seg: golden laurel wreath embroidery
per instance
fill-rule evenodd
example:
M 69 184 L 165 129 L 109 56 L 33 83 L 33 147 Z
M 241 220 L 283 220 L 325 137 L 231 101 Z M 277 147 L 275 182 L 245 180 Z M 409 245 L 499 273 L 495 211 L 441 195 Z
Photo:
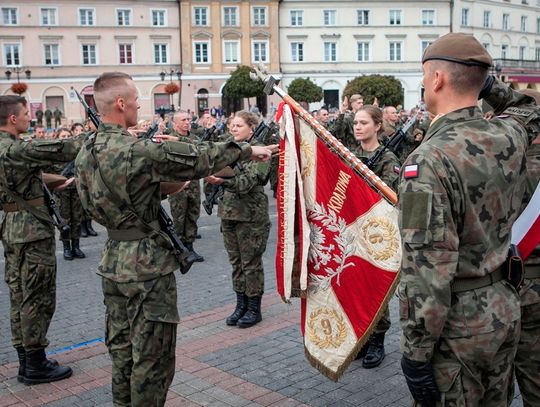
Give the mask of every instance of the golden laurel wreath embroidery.
M 310 143 L 303 139 L 300 142 L 300 149 L 302 152 L 305 159 L 305 163 L 302 163 L 302 169 L 301 176 L 303 180 L 313 172 L 314 168 L 314 153 Z
M 311 342 L 320 349 L 335 348 L 340 347 L 347 337 L 347 328 L 342 316 L 337 313 L 334 309 L 322 308 L 318 308 L 310 314 L 308 325 L 308 335 Z M 321 331 L 321 335 L 319 335 L 319 331 Z
M 395 226 L 388 219 L 381 217 L 375 217 L 367 222 L 362 226 L 362 230 L 364 241 L 367 243 L 366 248 L 367 252 L 376 260 L 383 261 L 390 259 L 396 254 L 399 248 L 399 242 L 396 236 L 397 230 Z

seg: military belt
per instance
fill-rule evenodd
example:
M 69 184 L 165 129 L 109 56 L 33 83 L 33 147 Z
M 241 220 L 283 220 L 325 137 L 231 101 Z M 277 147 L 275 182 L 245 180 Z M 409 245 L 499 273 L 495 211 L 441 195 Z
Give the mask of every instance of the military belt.
M 452 292 L 455 293 L 463 292 L 485 287 L 492 285 L 497 282 L 503 280 L 505 277 L 503 273 L 503 268 L 499 267 L 498 269 L 491 273 L 487 275 L 482 277 L 474 278 L 454 279 L 451 285 Z
M 133 241 L 142 239 L 147 237 L 156 233 L 157 232 L 153 230 L 147 232 L 143 231 L 136 227 L 132 227 L 125 229 L 107 229 L 109 239 L 119 241 Z M 159 230 L 160 226 L 158 221 L 154 221 L 147 224 L 154 229 Z
M 20 210 L 21 209 L 17 203 L 13 202 L 8 202 L 10 203 L 3 203 L 2 206 L 5 213 L 12 212 L 16 212 Z M 24 201 L 29 205 L 35 207 L 43 206 L 45 203 L 43 197 L 33 199 Z
M 529 279 L 531 279 L 540 278 L 540 265 L 529 266 L 525 265 L 525 269 L 524 278 Z

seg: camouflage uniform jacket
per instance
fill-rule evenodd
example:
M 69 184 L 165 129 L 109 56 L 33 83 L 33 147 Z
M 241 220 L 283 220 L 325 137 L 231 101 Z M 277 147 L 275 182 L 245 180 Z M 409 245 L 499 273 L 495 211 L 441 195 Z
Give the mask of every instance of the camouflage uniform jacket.
M 356 140 L 354 136 L 354 113 L 350 112 L 340 113 L 334 122 L 331 127 L 330 132 L 347 147 L 356 145 Z
M 0 132 L 0 162 L 3 168 L 0 172 L 0 201 L 12 203 L 13 199 L 5 191 L 3 186 L 7 186 L 15 195 L 27 201 L 44 197 L 41 173 L 44 168 L 50 167 L 51 163 L 65 163 L 74 159 L 80 148 L 81 139 L 55 140 L 38 140 L 26 141 L 18 140 L 12 135 L 6 132 Z M 39 220 L 35 215 L 24 209 L 14 212 L 4 213 L 1 228 L 2 239 L 6 242 L 11 244 L 31 242 L 47 238 L 54 237 L 54 231 L 53 222 L 45 205 L 35 207 L 38 212 L 42 214 L 41 219 L 50 219 L 50 223 Z
M 225 189 L 223 199 L 219 202 L 218 216 L 226 220 L 257 222 L 269 222 L 268 205 L 268 198 L 264 191 L 264 186 L 268 181 L 270 166 L 270 162 L 255 162 L 242 163 L 234 168 L 236 177 L 224 181 L 223 185 Z M 255 142 L 254 145 L 262 145 L 261 143 Z
M 377 163 L 373 167 L 372 171 L 380 178 L 391 188 L 396 191 L 398 186 L 399 178 L 400 163 L 397 157 L 390 150 L 386 150 Z M 372 151 L 364 151 L 359 144 L 357 148 L 351 148 L 351 152 L 364 163 L 371 157 L 384 147 L 381 145 L 376 149 Z
M 99 169 L 94 169 L 94 163 L 88 141 L 76 158 L 79 193 L 83 207 L 89 211 L 93 219 L 109 229 L 127 229 L 137 227 L 137 218 L 149 223 L 157 220 L 161 201 L 160 182 L 166 181 L 170 182 L 199 179 L 239 160 L 249 158 L 251 150 L 249 144 L 225 143 L 211 143 L 198 145 L 176 142 L 166 142 L 156 143 L 151 140 L 134 138 L 120 126 L 112 124 L 101 124 L 95 136 L 93 151 L 99 164 Z M 128 241 L 107 240 L 97 274 L 117 282 L 133 282 L 149 280 L 175 271 L 178 267 L 167 236 L 162 232 L 138 240 Z
M 403 330 L 402 349 L 406 357 L 419 361 L 430 360 L 439 337 L 455 338 L 478 335 L 493 331 L 498 326 L 510 324 L 519 319 L 519 296 L 509 296 L 510 291 L 480 299 L 474 296 L 474 290 L 456 294 L 451 293 L 453 279 L 482 277 L 497 270 L 506 259 L 510 242 L 510 230 L 520 210 L 525 186 L 525 154 L 530 142 L 531 131 L 521 124 L 538 116 L 538 112 L 530 109 L 528 118 L 520 122 L 509 114 L 506 119 L 484 120 L 478 107 L 470 107 L 451 112 L 433 122 L 422 144 L 410 155 L 402 168 L 400 188 L 400 225 L 403 250 L 401 283 L 399 289 L 401 326 Z M 521 100 L 509 98 L 508 102 L 500 103 L 503 109 L 511 104 L 529 103 L 533 99 Z M 404 177 L 408 169 L 413 169 L 417 165 L 417 176 Z

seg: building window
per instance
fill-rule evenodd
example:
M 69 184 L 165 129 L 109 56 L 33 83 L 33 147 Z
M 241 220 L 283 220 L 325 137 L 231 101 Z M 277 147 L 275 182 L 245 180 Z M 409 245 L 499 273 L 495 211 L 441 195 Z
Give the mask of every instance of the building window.
M 127 9 L 118 9 L 117 12 L 117 25 L 122 26 L 130 26 L 131 24 L 131 10 Z
M 96 52 L 96 45 L 94 44 L 83 44 L 82 47 L 82 64 L 85 65 L 96 65 L 97 63 Z
M 165 26 L 167 25 L 166 20 L 166 10 L 151 10 L 151 14 L 152 26 Z
M 5 66 L 19 66 L 21 65 L 20 56 L 20 45 L 18 44 L 4 44 L 4 60 Z
M 526 46 L 520 46 L 519 49 L 519 59 L 521 60 L 525 60 L 527 59 L 526 50 Z
M 520 25 L 520 29 L 522 32 L 526 32 L 527 30 L 527 16 L 521 16 Z
M 366 62 L 370 60 L 370 43 L 368 42 L 357 42 L 357 60 L 360 62 Z
M 509 18 L 510 18 L 509 14 L 503 14 L 502 19 L 502 29 L 504 30 L 508 30 L 509 28 Z
M 197 26 L 207 26 L 208 24 L 208 7 L 194 7 L 194 25 Z
M 334 42 L 324 42 L 324 62 L 336 62 L 337 60 L 337 44 Z
M 237 7 L 223 7 L 223 14 L 224 18 L 223 23 L 224 26 L 237 26 Z
M 253 21 L 253 25 L 256 26 L 266 26 L 267 24 L 266 19 L 266 15 L 267 11 L 266 7 L 253 7 L 252 9 L 253 15 L 252 13 Z
M 268 56 L 268 42 L 266 41 L 253 41 L 253 62 L 261 62 L 265 63 L 269 61 Z
M 502 45 L 501 46 L 501 58 L 503 59 L 507 59 L 508 55 L 508 45 L 504 44 Z
M 422 41 L 421 42 L 421 51 L 422 55 L 423 55 L 427 47 L 432 44 L 433 41 L 430 41 L 424 40 Z
M 291 10 L 290 13 L 290 17 L 291 25 L 294 26 L 302 26 L 303 24 L 303 11 L 301 10 Z
M 210 62 L 209 55 L 209 43 L 207 42 L 195 42 L 194 45 L 194 62 L 197 63 L 208 63 Z
M 52 26 L 57 25 L 57 21 L 56 14 L 57 11 L 56 8 L 41 8 L 40 13 L 41 11 L 41 25 L 47 26 L 52 25 Z
M 397 41 L 395 42 L 393 41 L 389 43 L 389 60 L 394 62 L 395 61 L 402 61 L 402 42 Z
M 57 44 L 44 44 L 44 64 L 47 65 L 59 65 L 59 45 Z
M 332 26 L 336 25 L 336 10 L 323 10 L 323 24 L 326 26 Z
M 358 25 L 369 25 L 369 19 L 370 11 L 368 10 L 357 10 L 357 21 Z
M 402 12 L 401 10 L 390 10 L 389 13 L 389 24 L 392 25 L 400 25 L 402 24 L 402 20 L 401 16 Z
M 490 46 L 490 44 L 488 43 L 482 43 L 482 44 L 486 50 L 487 51 L 489 52 Z
M 154 44 L 154 63 L 157 64 L 167 64 L 168 62 L 168 44 Z
M 469 26 L 469 9 L 465 8 L 463 8 L 461 14 L 461 25 L 464 26 Z
M 492 27 L 491 15 L 491 11 L 486 10 L 483 14 L 483 26 L 484 28 L 488 28 Z
M 17 25 L 18 23 L 18 17 L 17 8 L 2 8 L 2 19 L 3 25 Z
M 535 59 L 536 61 L 540 61 L 540 47 L 536 47 L 535 50 Z
M 132 44 L 119 44 L 119 63 L 122 64 L 132 64 L 133 62 Z
M 79 10 L 79 24 L 82 26 L 94 26 L 95 24 L 95 9 L 82 8 L 80 9 Z
M 536 33 L 539 34 L 540 34 L 540 18 L 537 18 L 536 23 Z
M 435 23 L 435 10 L 422 10 L 422 25 L 434 25 Z
M 240 61 L 239 52 L 239 41 L 224 41 L 223 46 L 223 53 L 224 53 L 223 57 L 224 63 L 237 63 Z
M 296 42 L 292 42 L 294 43 L 291 43 L 291 58 L 292 62 L 302 62 L 304 61 L 303 50 L 303 43 Z

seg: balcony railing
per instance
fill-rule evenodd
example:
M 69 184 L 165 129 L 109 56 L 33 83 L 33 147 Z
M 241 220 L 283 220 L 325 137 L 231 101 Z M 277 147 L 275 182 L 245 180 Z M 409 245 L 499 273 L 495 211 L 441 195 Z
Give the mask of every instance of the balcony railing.
M 540 71 L 540 61 L 534 60 L 529 60 L 507 59 L 493 59 L 493 65 L 494 69 L 498 71 L 499 67 L 502 72 L 506 69 L 520 69 L 528 71 Z

